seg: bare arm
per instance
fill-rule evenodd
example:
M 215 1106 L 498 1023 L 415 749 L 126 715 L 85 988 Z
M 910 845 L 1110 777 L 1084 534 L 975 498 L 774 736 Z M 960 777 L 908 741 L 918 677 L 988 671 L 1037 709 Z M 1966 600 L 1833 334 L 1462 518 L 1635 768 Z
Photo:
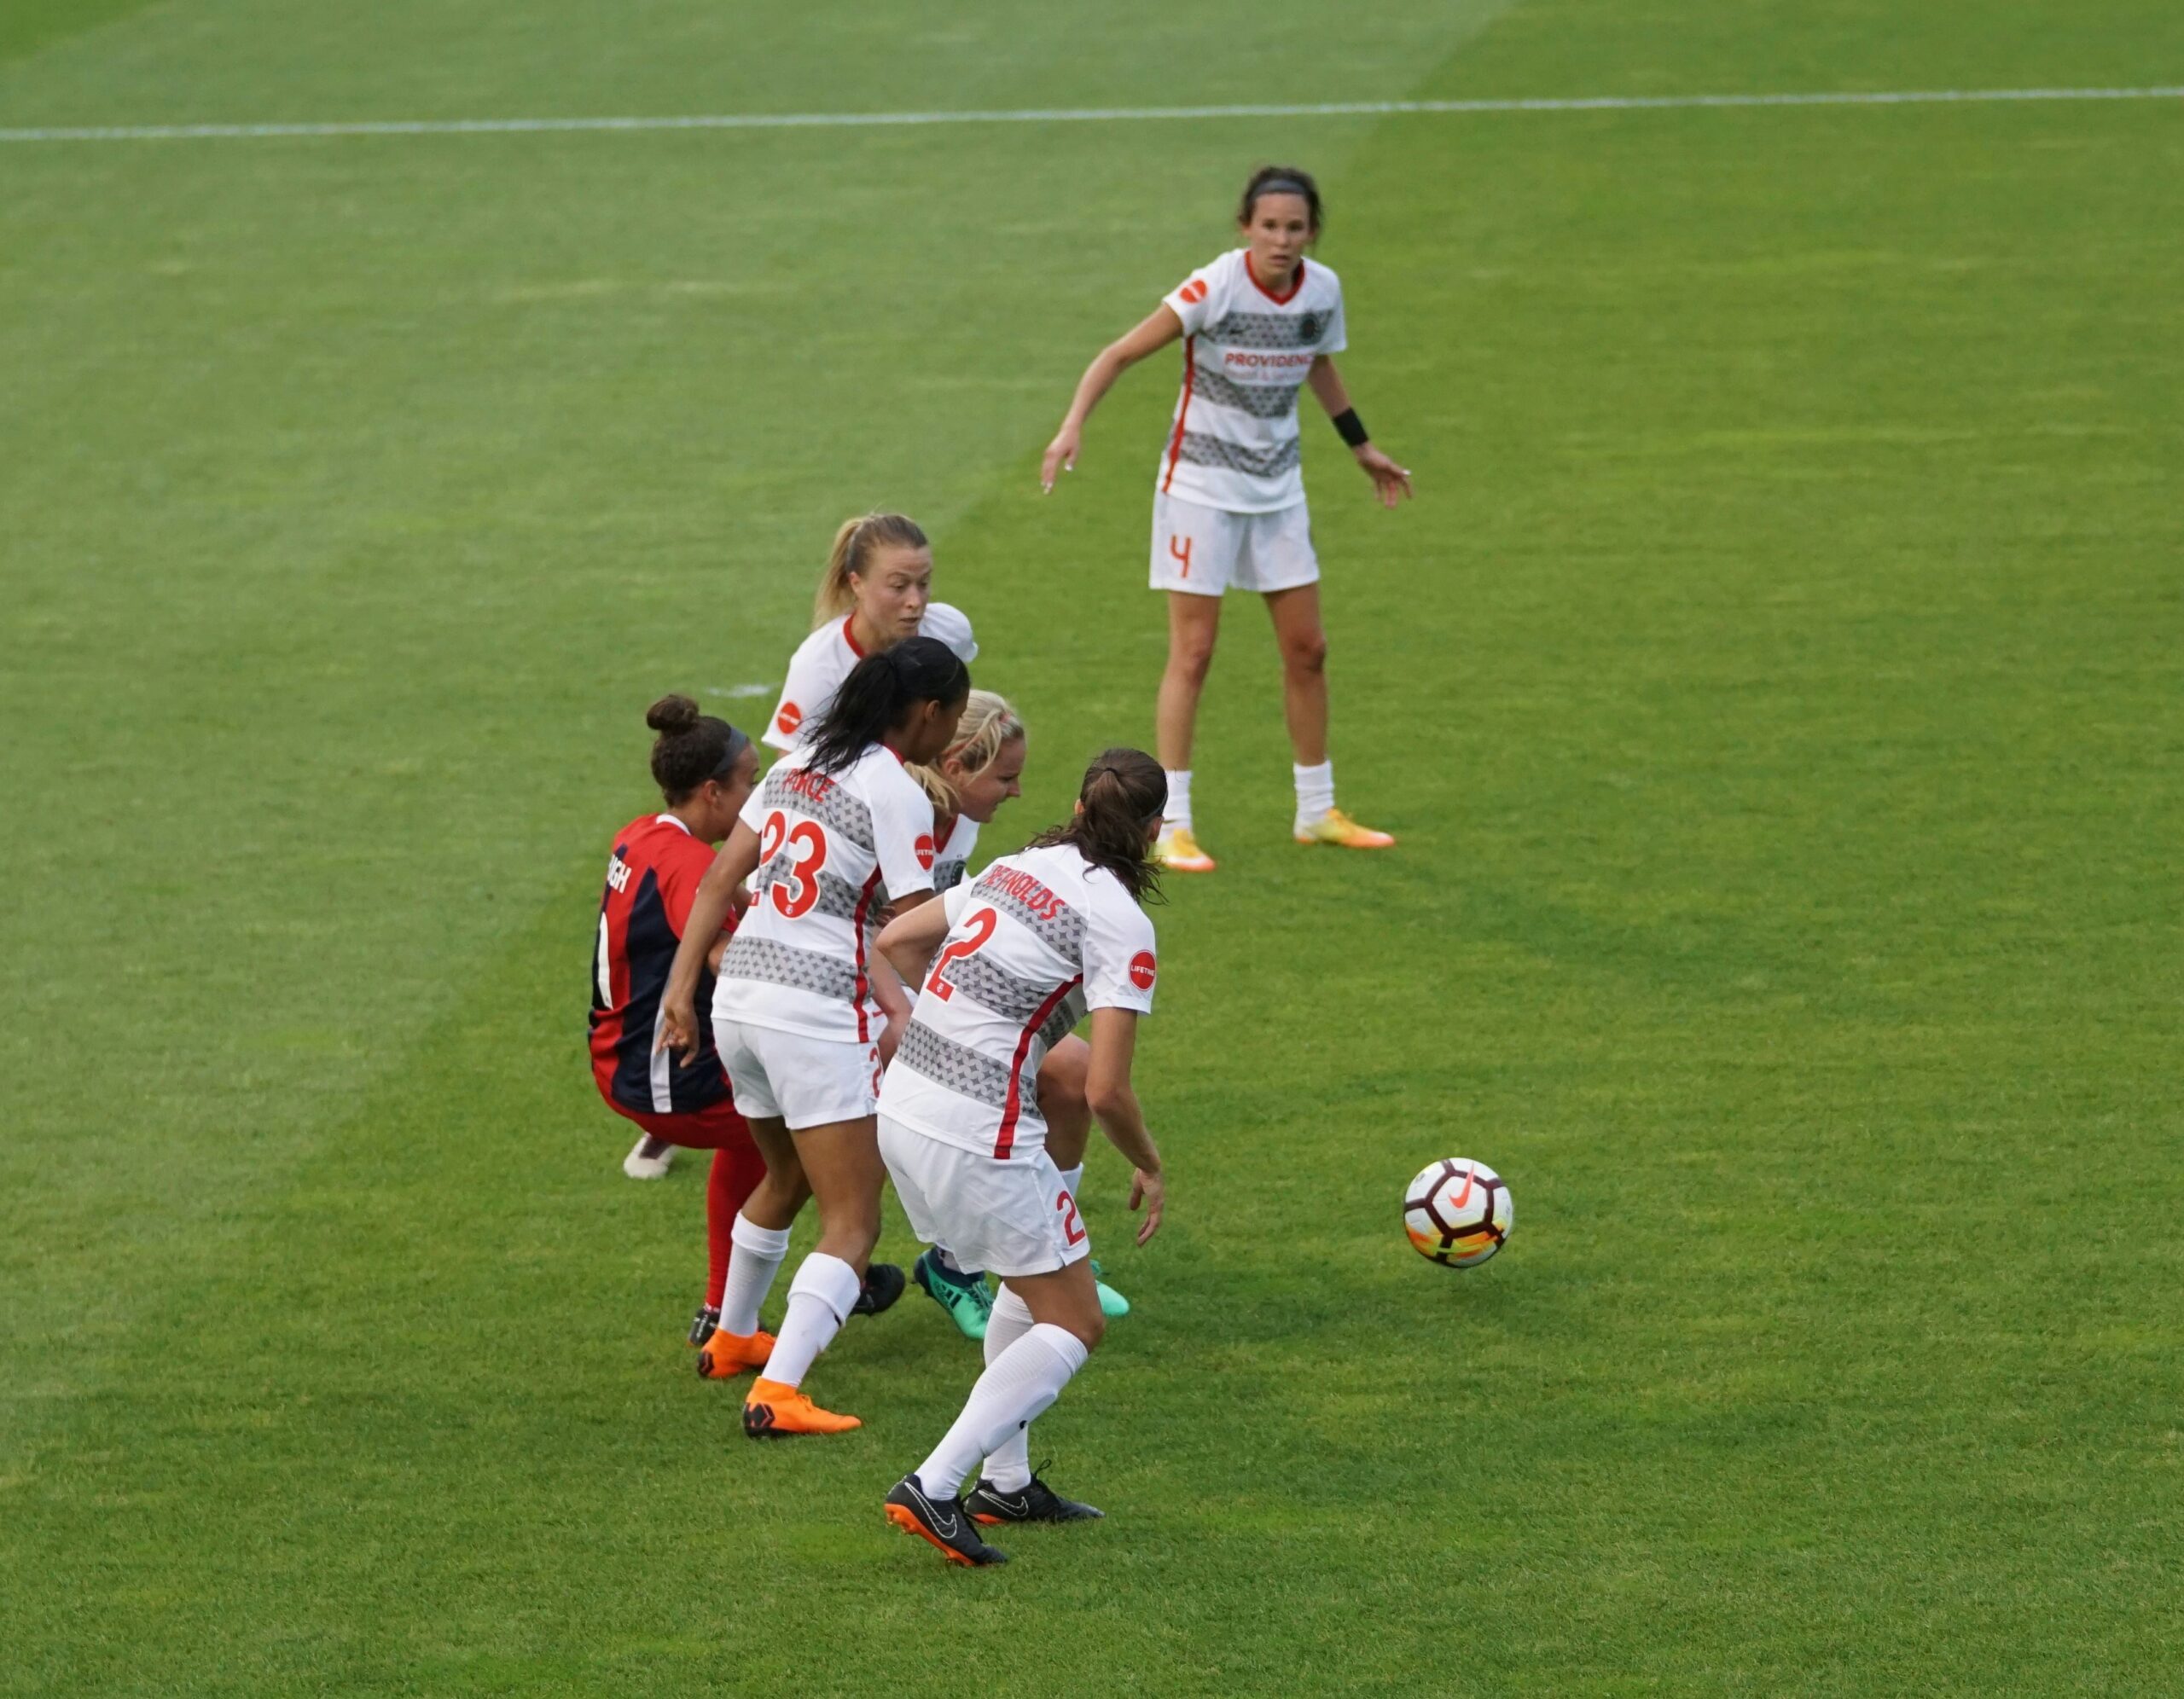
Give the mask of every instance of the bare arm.
M 1138 1015 L 1126 1009 L 1102 1008 L 1092 1012 L 1091 1057 L 1087 1076 L 1086 1094 L 1089 1105 L 1110 1143 L 1134 1166 L 1130 1206 L 1134 1212 L 1143 1203 L 1147 1215 L 1136 1238 L 1139 1245 L 1147 1243 L 1159 1228 L 1165 1208 L 1165 1179 L 1159 1154 L 1144 1122 L 1142 1112 L 1130 1080 Z
M 878 1042 L 882 1064 L 892 1062 L 912 1012 L 912 994 L 905 986 L 916 983 L 915 975 L 899 975 L 882 948 L 870 963 L 870 982 L 874 994 L 882 1009 L 885 1024 Z M 892 917 L 881 932 L 883 941 L 888 930 L 907 915 L 939 916 L 944 930 L 945 925 L 944 907 L 934 900 L 936 893 L 927 889 L 908 896 L 893 904 Z
M 1164 303 L 1142 322 L 1095 356 L 1082 376 L 1061 426 L 1044 453 L 1041 474 L 1043 489 L 1050 491 L 1060 472 L 1072 467 L 1079 449 L 1082 427 L 1091 413 L 1124 369 L 1178 339 L 1183 334 L 1183 324 L 1173 309 Z
M 926 903 L 896 915 L 880 932 L 877 948 L 905 984 L 921 983 L 949 928 L 944 903 Z
M 707 955 L 731 915 L 737 890 L 758 864 L 758 836 L 740 821 L 705 875 L 694 898 L 662 1000 L 661 1034 L 657 1048 L 677 1050 L 687 1057 L 695 1054 L 701 1043 L 695 1017 L 695 994 Z
M 1373 478 L 1382 506 L 1391 508 L 1413 494 L 1409 473 L 1370 442 L 1359 444 L 1351 451 L 1362 469 Z M 1321 355 L 1315 358 L 1308 374 L 1308 384 L 1330 418 L 1337 418 L 1352 408 L 1346 388 L 1331 356 Z

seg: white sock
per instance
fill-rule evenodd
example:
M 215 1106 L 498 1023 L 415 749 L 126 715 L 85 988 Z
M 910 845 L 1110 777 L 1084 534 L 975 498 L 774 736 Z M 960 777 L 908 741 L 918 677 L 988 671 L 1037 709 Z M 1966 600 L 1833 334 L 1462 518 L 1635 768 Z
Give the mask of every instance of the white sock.
M 1191 772 L 1187 769 L 1179 771 L 1170 770 L 1165 773 L 1168 787 L 1168 798 L 1163 814 L 1164 829 L 1192 830 Z
M 719 1328 L 733 1337 L 746 1337 L 758 1329 L 760 1307 L 787 1254 L 790 1239 L 789 1229 L 771 1230 L 755 1225 L 739 1211 L 731 1227 L 732 1251 L 722 1302 Z
M 1300 827 L 1321 820 L 1334 805 L 1334 786 L 1331 759 L 1313 767 L 1292 765 L 1297 799 L 1297 820 Z
M 1072 1168 L 1060 1171 L 1060 1177 L 1064 1185 L 1072 1197 L 1079 1201 L 1081 1212 L 1081 1187 L 1085 1165 L 1081 1163 Z
M 851 1311 L 861 1292 L 863 1282 L 854 1266 L 840 1259 L 816 1250 L 804 1259 L 792 1283 L 785 1316 L 762 1377 L 793 1388 L 798 1386 L 816 1357 L 826 1348 Z
M 966 1474 L 1051 1406 L 1088 1354 L 1087 1348 L 1074 1335 L 1057 1325 L 1036 1322 L 990 1364 L 975 1384 L 961 1415 L 935 1451 L 915 1471 L 921 1487 L 930 1499 L 944 1499 L 958 1496 Z
M 1025 1302 L 1004 1283 L 991 1312 L 984 1342 L 985 1361 L 990 1367 L 1004 1352 L 1034 1326 L 1032 1315 Z M 1028 1423 L 1004 1440 L 985 1461 L 982 1476 L 1001 1490 L 1012 1493 L 1023 1491 L 1030 1483 Z

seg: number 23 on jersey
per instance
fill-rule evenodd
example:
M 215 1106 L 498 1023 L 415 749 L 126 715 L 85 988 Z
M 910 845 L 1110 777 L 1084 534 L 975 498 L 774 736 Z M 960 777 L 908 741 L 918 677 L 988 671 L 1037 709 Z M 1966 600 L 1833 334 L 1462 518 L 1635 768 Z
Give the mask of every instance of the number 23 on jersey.
M 760 864 L 770 863 L 786 844 L 794 857 L 784 877 L 775 877 L 768 888 L 775 909 L 786 918 L 797 919 L 810 912 L 820 896 L 819 873 L 828 859 L 828 844 L 823 829 L 816 821 L 803 820 L 791 828 L 783 812 L 777 810 L 768 815 L 761 832 Z

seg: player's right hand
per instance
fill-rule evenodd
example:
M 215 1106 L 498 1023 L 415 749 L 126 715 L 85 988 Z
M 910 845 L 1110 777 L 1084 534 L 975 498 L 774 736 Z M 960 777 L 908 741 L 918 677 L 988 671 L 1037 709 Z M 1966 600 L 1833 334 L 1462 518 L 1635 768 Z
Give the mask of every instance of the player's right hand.
M 1162 1171 L 1134 1170 L 1129 1203 L 1130 1209 L 1135 1214 L 1142 1203 L 1145 1209 L 1145 1218 L 1137 1232 L 1136 1241 L 1140 1247 L 1146 1244 L 1159 1228 L 1165 1209 L 1165 1178 Z
M 1072 468 L 1080 447 L 1080 431 L 1073 426 L 1065 425 L 1048 447 L 1043 459 L 1041 477 L 1043 492 L 1050 493 L 1060 473 Z
M 686 1059 L 695 1055 L 699 1043 L 693 1000 L 670 993 L 663 998 L 660 1035 L 655 1047 L 655 1053 L 671 1050 L 680 1052 Z

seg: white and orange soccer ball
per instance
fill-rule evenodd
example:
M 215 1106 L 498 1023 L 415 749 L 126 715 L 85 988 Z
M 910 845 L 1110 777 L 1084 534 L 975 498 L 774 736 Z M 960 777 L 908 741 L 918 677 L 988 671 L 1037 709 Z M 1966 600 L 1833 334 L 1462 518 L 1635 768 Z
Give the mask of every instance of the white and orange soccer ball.
M 1513 1208 L 1509 1188 L 1490 1168 L 1470 1159 L 1449 1158 L 1431 1163 L 1409 1183 L 1404 1199 L 1404 1226 L 1412 1244 L 1423 1255 L 1446 1267 L 1471 1267 L 1488 1261 L 1502 1248 L 1513 1226 Z

